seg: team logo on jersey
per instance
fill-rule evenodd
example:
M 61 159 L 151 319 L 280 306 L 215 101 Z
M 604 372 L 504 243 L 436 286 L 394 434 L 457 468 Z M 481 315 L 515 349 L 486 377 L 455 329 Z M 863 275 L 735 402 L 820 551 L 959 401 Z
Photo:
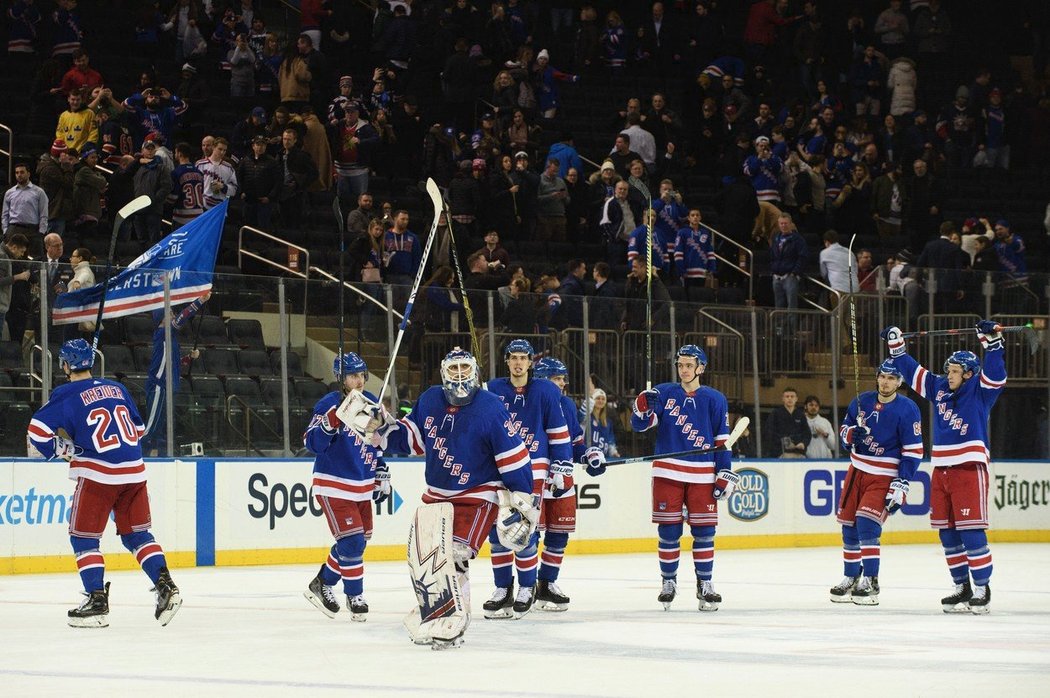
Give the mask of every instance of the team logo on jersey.
M 728 513 L 735 519 L 746 522 L 755 521 L 762 518 L 768 513 L 769 503 L 769 477 L 763 472 L 753 468 L 745 468 L 735 471 L 740 475 L 740 479 L 735 490 L 731 493 L 727 501 Z

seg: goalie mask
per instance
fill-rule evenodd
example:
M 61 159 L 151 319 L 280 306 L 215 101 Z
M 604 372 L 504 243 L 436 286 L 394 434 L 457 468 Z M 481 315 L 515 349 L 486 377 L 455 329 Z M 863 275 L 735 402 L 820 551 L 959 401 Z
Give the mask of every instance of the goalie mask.
M 442 361 L 440 369 L 442 388 L 446 399 L 451 405 L 458 406 L 469 404 L 480 387 L 477 362 L 470 353 L 456 346 Z

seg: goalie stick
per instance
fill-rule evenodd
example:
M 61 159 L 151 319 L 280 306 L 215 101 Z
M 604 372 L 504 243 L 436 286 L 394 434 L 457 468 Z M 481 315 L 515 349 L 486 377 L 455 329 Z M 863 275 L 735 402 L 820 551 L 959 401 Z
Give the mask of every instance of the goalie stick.
M 657 454 L 609 460 L 604 465 L 609 466 L 651 461 L 656 459 L 700 455 L 733 450 L 732 448 L 742 435 L 750 423 L 749 417 L 743 416 L 736 423 L 723 444 L 704 448 Z

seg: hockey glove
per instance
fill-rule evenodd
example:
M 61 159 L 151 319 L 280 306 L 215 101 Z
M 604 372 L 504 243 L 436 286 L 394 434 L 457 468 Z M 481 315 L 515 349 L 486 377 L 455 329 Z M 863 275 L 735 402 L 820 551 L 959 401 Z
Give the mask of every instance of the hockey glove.
M 555 461 L 550 466 L 546 486 L 547 491 L 555 498 L 560 497 L 573 488 L 573 463 L 569 461 Z
M 847 444 L 853 444 L 860 443 L 871 434 L 870 428 L 863 424 L 843 427 L 842 434 L 843 441 Z
M 334 435 L 339 431 L 343 424 L 337 414 L 337 408 L 332 406 L 325 414 L 321 416 L 321 427 L 327 434 Z
M 889 353 L 891 357 L 897 357 L 907 352 L 906 343 L 902 331 L 897 326 L 891 326 L 882 330 L 880 334 L 880 338 L 886 341 Z
M 888 514 L 892 514 L 899 510 L 905 502 L 909 487 L 909 482 L 900 478 L 896 478 L 891 481 L 885 500 L 885 507 Z
M 593 477 L 599 476 L 605 473 L 606 469 L 606 458 L 604 452 L 596 446 L 592 446 L 587 449 L 583 455 L 586 465 L 586 472 Z
M 712 492 L 712 496 L 717 500 L 723 500 L 729 497 L 736 487 L 740 479 L 740 475 L 727 468 L 717 473 Z
M 377 464 L 375 470 L 375 478 L 372 496 L 373 501 L 377 504 L 384 502 L 390 495 L 392 490 L 391 485 L 389 468 L 385 461 L 380 459 Z
M 515 552 L 519 552 L 528 546 L 539 520 L 539 500 L 530 493 L 502 491 L 501 496 L 501 504 L 496 525 L 497 536 L 501 544 Z
M 659 392 L 653 389 L 649 389 L 641 392 L 636 398 L 634 408 L 636 414 L 643 417 L 647 417 L 651 415 L 654 407 L 659 398 Z
M 60 458 L 68 462 L 72 461 L 76 456 L 83 453 L 83 448 L 76 446 L 72 440 L 59 436 L 54 436 L 55 453 L 55 457 Z
M 996 322 L 988 320 L 981 320 L 976 326 L 979 339 L 985 351 L 996 351 L 1003 349 L 1003 339 L 1001 331 L 1001 326 Z

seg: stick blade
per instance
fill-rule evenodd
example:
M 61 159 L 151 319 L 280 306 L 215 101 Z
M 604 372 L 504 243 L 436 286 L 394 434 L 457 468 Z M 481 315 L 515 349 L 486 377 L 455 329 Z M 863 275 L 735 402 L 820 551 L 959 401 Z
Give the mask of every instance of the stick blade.
M 129 202 L 119 210 L 117 215 L 119 219 L 125 219 L 137 212 L 151 205 L 152 203 L 151 198 L 147 195 L 143 194 Z
M 435 217 L 444 208 L 444 202 L 439 187 L 432 178 L 428 178 L 425 185 L 426 191 L 432 202 L 435 212 Z
M 742 435 L 745 430 L 749 427 L 750 421 L 749 417 L 745 416 L 741 416 L 734 426 L 726 440 L 724 447 L 727 450 L 731 450 L 732 448 Z

